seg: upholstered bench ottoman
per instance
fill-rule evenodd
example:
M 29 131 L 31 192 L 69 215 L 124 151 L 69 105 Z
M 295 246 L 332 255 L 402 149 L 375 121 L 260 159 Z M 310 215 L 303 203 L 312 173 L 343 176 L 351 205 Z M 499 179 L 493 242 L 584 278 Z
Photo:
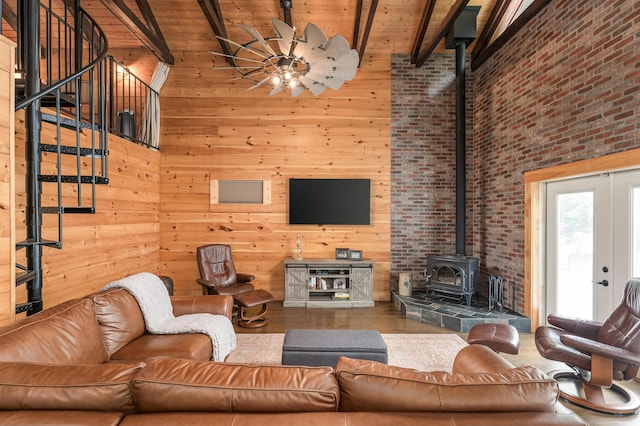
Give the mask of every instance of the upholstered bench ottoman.
M 509 324 L 497 323 L 483 323 L 472 326 L 467 339 L 468 344 L 479 344 L 487 346 L 496 352 L 503 352 L 515 355 L 519 353 L 519 335 L 515 327 Z
M 374 330 L 355 330 L 293 329 L 287 331 L 284 340 L 282 355 L 282 365 L 324 366 L 335 367 L 340 356 L 381 362 L 386 364 L 388 360 L 387 347 L 380 333 Z

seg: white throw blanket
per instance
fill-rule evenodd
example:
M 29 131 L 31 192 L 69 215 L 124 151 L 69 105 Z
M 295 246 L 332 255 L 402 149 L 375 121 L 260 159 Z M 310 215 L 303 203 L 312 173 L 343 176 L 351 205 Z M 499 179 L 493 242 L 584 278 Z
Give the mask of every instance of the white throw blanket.
M 232 324 L 227 316 L 202 313 L 174 316 L 173 310 L 168 291 L 160 278 L 151 273 L 143 272 L 110 283 L 103 289 L 123 288 L 132 294 L 138 303 L 144 318 L 146 329 L 153 334 L 168 334 L 199 333 L 206 334 L 211 338 L 213 347 L 212 361 L 223 361 L 226 357 L 236 346 L 236 335 Z

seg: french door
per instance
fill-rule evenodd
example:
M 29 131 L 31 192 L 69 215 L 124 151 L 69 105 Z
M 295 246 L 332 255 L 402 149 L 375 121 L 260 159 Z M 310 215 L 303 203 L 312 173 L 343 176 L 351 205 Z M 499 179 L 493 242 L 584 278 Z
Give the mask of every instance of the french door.
M 566 180 L 548 183 L 546 189 L 546 314 L 551 313 L 601 321 L 620 303 L 625 283 L 630 278 L 640 276 L 640 171 L 627 171 Z

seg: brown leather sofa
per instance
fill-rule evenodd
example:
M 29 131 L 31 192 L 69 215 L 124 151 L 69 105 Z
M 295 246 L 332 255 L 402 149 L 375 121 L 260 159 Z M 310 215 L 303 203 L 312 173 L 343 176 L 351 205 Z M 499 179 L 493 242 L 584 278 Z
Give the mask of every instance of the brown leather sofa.
M 454 360 L 453 373 L 433 372 L 428 373 L 366 361 L 341 358 L 335 370 L 329 367 L 246 365 L 209 362 L 213 349 L 208 336 L 197 334 L 159 336 L 146 333 L 142 316 L 134 299 L 124 289 L 114 289 L 66 302 L 0 330 L 0 425 L 212 425 L 367 425 L 431 424 L 436 425 L 490 424 L 494 426 L 512 424 L 515 420 L 520 425 L 586 425 L 578 416 L 558 405 L 558 384 L 533 367 L 516 368 L 486 347 L 473 345 L 463 349 Z M 175 315 L 197 312 L 231 315 L 233 300 L 230 296 L 172 297 Z

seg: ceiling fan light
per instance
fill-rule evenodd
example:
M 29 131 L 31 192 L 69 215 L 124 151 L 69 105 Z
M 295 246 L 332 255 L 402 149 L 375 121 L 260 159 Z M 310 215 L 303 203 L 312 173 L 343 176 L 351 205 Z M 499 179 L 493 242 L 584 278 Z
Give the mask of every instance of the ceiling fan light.
M 284 90 L 290 92 L 293 97 L 298 96 L 308 89 L 315 96 L 320 95 L 327 87 L 336 90 L 345 82 L 353 79 L 359 64 L 359 55 L 355 49 L 350 49 L 349 44 L 345 38 L 339 35 L 330 39 L 314 24 L 308 23 L 301 38 L 297 40 L 295 29 L 280 20 L 272 19 L 276 37 L 263 38 L 254 28 L 243 24 L 239 25 L 254 39 L 247 43 L 241 44 L 219 36 L 219 38 L 238 48 L 232 55 L 212 53 L 233 58 L 231 67 L 236 69 L 241 74 L 240 78 L 245 78 L 256 83 L 247 90 L 256 88 L 268 83 L 272 86 L 269 97 Z M 281 53 L 277 55 L 270 44 L 277 43 Z M 242 61 L 243 66 L 238 66 L 238 61 Z

